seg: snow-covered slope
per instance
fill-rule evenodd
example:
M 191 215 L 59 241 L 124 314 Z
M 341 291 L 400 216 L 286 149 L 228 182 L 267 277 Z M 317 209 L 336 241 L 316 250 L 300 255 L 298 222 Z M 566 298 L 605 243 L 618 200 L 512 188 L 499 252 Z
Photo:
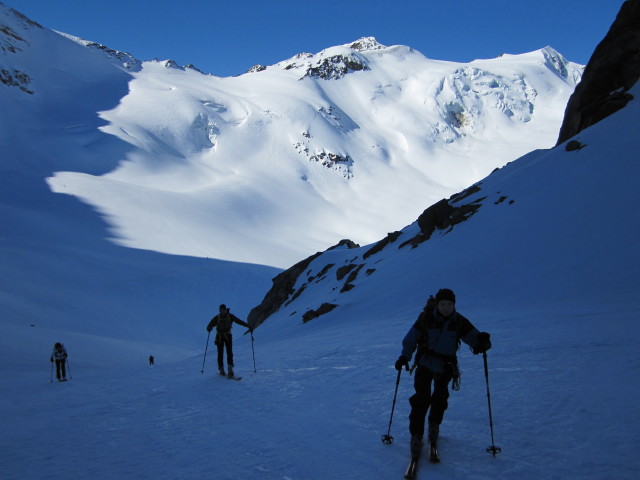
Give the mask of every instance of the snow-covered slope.
M 104 174 L 114 169 L 129 149 L 128 145 L 98 130 L 106 124 L 97 113 L 112 108 L 127 93 L 131 75 L 118 59 L 104 57 L 103 51 L 94 51 L 40 26 L 0 4 L 0 71 L 11 71 L 11 78 L 25 79 L 22 84 L 0 83 L 0 297 L 0 313 L 4 334 L 0 343 L 17 366 L 30 362 L 16 339 L 25 337 L 25 328 L 32 329 L 31 345 L 39 351 L 55 331 L 93 340 L 92 347 L 96 352 L 114 349 L 113 339 L 120 339 L 114 363 L 139 354 L 139 350 L 171 330 L 175 351 L 189 351 L 190 339 L 203 328 L 191 322 L 193 318 L 209 318 L 223 300 L 235 307 L 238 314 L 245 315 L 253 302 L 268 286 L 277 269 L 202 258 L 172 256 L 121 247 L 110 241 L 109 226 L 99 212 L 75 198 L 51 192 L 45 180 L 57 170 L 77 169 L 94 175 Z M 238 279 L 239 274 L 244 288 L 240 289 L 228 278 Z
M 313 54 L 303 54 L 268 67 L 257 66 L 240 77 L 219 78 L 167 61 L 138 62 L 131 55 L 40 27 L 2 6 L 0 11 L 8 32 L 0 35 L 16 48 L 5 48 L 0 59 L 5 70 L 29 80 L 24 88 L 2 84 L 6 139 L 15 155 L 2 163 L 19 164 L 34 158 L 33 139 L 43 128 L 56 136 L 37 136 L 37 149 L 58 152 L 41 159 L 51 171 L 48 185 L 54 192 L 70 194 L 96 208 L 105 218 L 115 241 L 122 245 L 161 252 L 255 263 L 284 267 L 347 236 L 360 243 L 368 243 L 410 222 L 428 205 L 463 188 L 524 153 L 553 145 L 568 98 L 580 78 L 582 67 L 568 61 L 550 47 L 530 53 L 462 64 L 431 60 L 407 46 L 382 46 L 371 37 Z M 80 102 L 84 91 L 92 95 L 91 102 Z
M 148 61 L 130 84 L 130 91 L 117 107 L 100 115 L 110 124 L 102 129 L 135 146 L 118 169 L 99 177 L 76 172 L 57 173 L 50 182 L 53 191 L 76 195 L 111 216 L 120 244 L 159 251 L 285 266 L 317 250 L 328 247 L 345 235 L 365 244 L 411 220 L 426 205 L 486 175 L 492 169 L 535 148 L 552 146 L 567 99 L 579 77 L 580 69 L 549 48 L 529 54 L 463 65 L 432 61 L 406 47 L 381 47 L 360 52 L 343 45 L 234 78 L 217 78 Z M 338 69 L 335 63 L 359 66 L 360 70 Z
M 417 224 L 408 225 L 397 240 L 362 260 L 371 247 L 326 252 L 313 261 L 305 278 L 309 285 L 296 300 L 256 329 L 254 349 L 248 336 L 235 335 L 236 371 L 245 378 L 237 383 L 216 376 L 213 344 L 203 365 L 204 321 L 190 343 L 192 353 L 172 351 L 175 333 L 161 324 L 153 343 L 138 345 L 117 339 L 104 349 L 108 337 L 75 335 L 70 331 L 4 327 L 0 418 L 5 429 L 0 445 L 4 479 L 47 478 L 63 471 L 68 479 L 154 478 L 194 480 L 209 477 L 231 480 L 247 478 L 322 480 L 328 478 L 399 478 L 408 461 L 407 398 L 412 394 L 412 377 L 402 374 L 390 433 L 396 438 L 392 446 L 383 445 L 379 438 L 388 432 L 396 375 L 392 365 L 400 350 L 400 342 L 430 293 L 443 285 L 456 289 L 458 309 L 493 337 L 488 362 L 495 444 L 503 449 L 496 459 L 485 453 L 491 442 L 483 361 L 461 348 L 462 390 L 452 393 L 441 431 L 441 465 L 421 464 L 421 475 L 436 479 L 454 478 L 538 480 L 542 478 L 635 480 L 640 467 L 637 456 L 640 365 L 637 360 L 640 306 L 636 292 L 640 279 L 636 245 L 640 224 L 628 208 L 640 200 L 634 181 L 638 176 L 636 121 L 640 113 L 636 99 L 623 110 L 578 135 L 582 150 L 565 151 L 564 146 L 525 156 L 478 183 L 480 190 L 452 204 L 482 205 L 470 218 L 412 248 L 399 243 L 419 233 Z M 63 341 L 70 352 L 72 381 L 51 384 L 47 358 L 52 341 Z M 345 294 L 335 276 L 338 266 L 366 263 Z M 145 316 L 150 305 L 134 303 L 113 285 L 96 296 L 120 300 L 122 309 L 133 308 Z M 303 324 L 301 314 L 321 302 L 337 302 L 334 311 Z M 138 296 L 153 290 L 146 279 L 137 286 Z M 323 278 L 307 279 L 335 261 Z M 156 367 L 146 366 L 146 355 L 156 354 Z M 158 304 L 171 307 L 174 298 L 159 297 Z M 112 326 L 125 329 L 125 322 L 116 315 Z M 239 287 L 243 283 L 229 270 L 229 280 Z
M 640 195 L 632 184 L 640 173 L 634 152 L 634 131 L 638 108 L 635 104 L 604 125 L 598 124 L 573 139 L 581 148 L 567 150 L 563 144 L 551 150 L 535 151 L 511 163 L 461 192 L 427 209 L 416 222 L 376 243 L 358 248 L 334 248 L 312 258 L 278 311 L 266 320 L 280 325 L 304 321 L 305 314 L 327 303 L 336 306 L 327 316 L 352 317 L 366 321 L 360 309 L 369 311 L 371 302 L 380 303 L 379 316 L 394 316 L 399 304 L 415 310 L 428 294 L 445 285 L 455 285 L 462 297 L 471 296 L 479 301 L 475 308 L 492 312 L 505 310 L 513 312 L 542 301 L 561 310 L 579 305 L 591 308 L 611 302 L 626 305 L 637 301 L 636 291 L 640 277 L 640 263 L 634 246 L 640 227 L 640 219 L 629 210 Z
M 256 329 L 254 351 L 249 337 L 235 329 L 236 371 L 245 378 L 235 383 L 215 376 L 215 347 L 211 344 L 203 368 L 207 320 L 222 301 L 243 318 L 260 300 L 278 269 L 126 248 L 110 241 L 110 227 L 121 219 L 106 218 L 74 197 L 53 194 L 43 180 L 58 171 L 84 172 L 104 181 L 111 196 L 114 180 L 100 176 L 117 168 L 160 172 L 170 161 L 151 167 L 151 156 L 134 144 L 145 139 L 157 149 L 156 137 L 137 134 L 127 143 L 97 128 L 114 128 L 95 112 L 116 112 L 130 96 L 131 71 L 111 59 L 105 64 L 94 52 L 26 22 L 24 29 L 14 22 L 11 32 L 34 46 L 39 37 L 65 52 L 63 63 L 40 51 L 36 63 L 11 63 L 11 69 L 29 74 L 28 92 L 13 84 L 0 85 L 2 110 L 0 130 L 0 349 L 3 353 L 0 389 L 0 460 L 3 480 L 64 476 L 68 479 L 264 479 L 399 478 L 408 458 L 407 414 L 412 378 L 402 374 L 392 429 L 397 442 L 389 447 L 378 441 L 388 428 L 396 376 L 393 366 L 402 338 L 431 292 L 444 285 L 458 292 L 458 309 L 494 339 L 489 361 L 495 440 L 504 452 L 495 460 L 484 451 L 490 442 L 483 361 L 461 349 L 462 391 L 452 393 L 441 433 L 442 465 L 422 465 L 428 478 L 505 479 L 538 480 L 542 478 L 636 480 L 638 473 L 640 365 L 637 359 L 640 273 L 636 243 L 640 229 L 632 208 L 638 203 L 638 101 L 580 134 L 581 150 L 534 151 L 490 176 L 452 206 L 480 206 L 471 217 L 413 247 L 399 245 L 420 233 L 414 215 L 395 242 L 364 258 L 373 245 L 324 253 L 313 261 L 295 289 L 308 284 L 298 297 Z M 48 357 L 55 341 L 63 341 L 69 352 L 72 381 L 52 384 Z M 339 267 L 364 264 L 345 293 L 335 275 Z M 338 307 L 303 324 L 303 313 L 331 301 Z M 1 43 L 0 61 L 5 69 L 12 48 L 27 48 L 17 41 Z M 152 214 L 164 219 L 168 200 L 153 210 L 136 210 L 142 223 Z M 78 76 L 72 70 L 78 63 L 102 74 Z M 51 182 L 62 190 L 66 174 L 57 174 Z M 188 183 L 179 175 L 167 190 Z M 196 73 L 172 69 L 178 79 Z M 236 218 L 223 216 L 224 225 L 236 226 Z M 146 366 L 149 354 L 156 355 L 156 367 Z M 46 78 L 65 78 L 64 84 L 46 82 Z M 317 165 L 322 174 L 341 174 Z M 139 188 L 123 184 L 123 194 Z M 7 10 L 0 4 L 3 26 Z M 288 189 L 281 196 L 291 204 Z

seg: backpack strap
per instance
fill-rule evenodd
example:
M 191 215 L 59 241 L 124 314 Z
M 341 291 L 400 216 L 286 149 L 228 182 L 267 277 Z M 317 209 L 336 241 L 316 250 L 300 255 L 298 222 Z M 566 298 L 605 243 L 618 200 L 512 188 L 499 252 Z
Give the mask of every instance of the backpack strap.
M 414 328 L 418 329 L 421 333 L 421 338 L 418 344 L 414 362 L 410 370 L 410 374 L 417 366 L 422 355 L 427 355 L 442 360 L 447 364 L 457 367 L 458 364 L 457 355 L 448 355 L 442 354 L 433 350 L 428 347 L 428 327 L 430 323 L 434 318 L 434 313 L 435 305 L 431 304 L 433 297 L 430 297 L 429 301 L 414 324 Z M 455 311 L 453 320 L 458 340 L 458 347 L 461 342 L 460 322 L 459 314 Z

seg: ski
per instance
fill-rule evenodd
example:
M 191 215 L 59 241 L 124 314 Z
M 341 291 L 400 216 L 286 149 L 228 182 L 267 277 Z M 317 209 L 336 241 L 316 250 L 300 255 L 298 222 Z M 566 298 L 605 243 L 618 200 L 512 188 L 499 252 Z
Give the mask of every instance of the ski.
M 238 381 L 242 379 L 242 377 L 232 376 L 227 376 L 228 379 L 234 380 Z
M 404 479 L 409 480 L 414 480 L 416 477 L 419 460 L 420 456 L 412 456 L 409 464 L 404 475 Z
M 439 463 L 440 461 L 439 453 L 438 452 L 437 447 L 434 443 L 430 445 L 429 457 L 429 461 L 432 463 Z

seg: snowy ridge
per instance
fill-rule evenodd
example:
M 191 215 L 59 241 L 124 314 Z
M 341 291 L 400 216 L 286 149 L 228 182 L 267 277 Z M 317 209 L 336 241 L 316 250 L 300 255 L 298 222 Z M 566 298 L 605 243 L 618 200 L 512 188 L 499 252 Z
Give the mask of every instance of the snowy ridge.
M 74 195 L 103 213 L 111 225 L 114 240 L 125 246 L 169 253 L 273 265 L 284 267 L 347 236 L 360 243 L 370 243 L 390 229 L 410 222 L 427 205 L 466 186 L 523 153 L 553 144 L 567 99 L 580 76 L 581 66 L 564 61 L 567 78 L 548 68 L 549 49 L 508 58 L 476 61 L 466 65 L 431 60 L 406 46 L 384 47 L 368 37 L 350 44 L 334 47 L 235 78 L 218 78 L 166 61 L 144 61 L 139 71 L 129 71 L 128 93 L 112 106 L 101 111 L 102 131 L 113 137 L 104 143 L 126 151 L 121 157 L 114 157 L 105 146 L 106 164 L 119 163 L 105 174 L 95 175 L 81 168 L 60 168 L 48 181 L 54 192 Z M 92 61 L 102 58 L 115 68 L 128 60 L 99 47 Z M 284 191 L 294 202 L 281 198 Z
M 61 32 L 56 32 L 61 35 L 87 48 L 101 52 L 109 59 L 114 60 L 128 70 L 135 71 L 140 71 L 142 62 L 129 53 L 114 50 L 104 45 L 94 42 L 82 39 L 78 37 Z

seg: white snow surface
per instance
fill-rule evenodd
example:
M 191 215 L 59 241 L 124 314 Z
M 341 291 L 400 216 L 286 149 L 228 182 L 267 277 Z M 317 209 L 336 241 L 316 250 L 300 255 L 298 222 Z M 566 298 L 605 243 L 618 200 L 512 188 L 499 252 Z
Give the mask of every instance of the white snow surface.
M 5 50 L 0 60 L 8 70 L 29 74 L 31 99 L 17 88 L 4 88 L 8 137 L 26 136 L 20 143 L 12 141 L 13 156 L 6 163 L 24 164 L 24 158 L 40 157 L 49 168 L 47 184 L 54 192 L 71 195 L 94 207 L 107 221 L 112 240 L 120 245 L 165 253 L 262 264 L 284 268 L 347 237 L 363 245 L 413 221 L 425 207 L 473 183 L 504 164 L 536 148 L 547 148 L 554 145 L 567 100 L 581 76 L 582 66 L 570 62 L 552 48 L 465 64 L 431 60 L 407 46 L 382 46 L 372 38 L 296 57 L 237 77 L 220 78 L 166 61 L 137 61 L 130 56 L 75 37 L 32 26 L 3 7 L 5 22 L 22 42 L 7 34 L 16 51 Z
M 277 118 L 308 79 L 288 84 L 278 101 L 269 96 L 243 100 L 251 77 L 284 75 L 276 66 L 235 79 L 216 79 L 147 62 L 138 74 L 108 66 L 95 53 L 44 28 L 23 30 L 14 22 L 12 32 L 52 46 L 48 54 L 23 47 L 22 65 L 12 59 L 11 70 L 28 70 L 34 95 L 1 85 L 0 146 L 0 349 L 3 353 L 0 389 L 0 461 L 3 479 L 242 479 L 400 478 L 408 460 L 408 416 L 412 377 L 402 374 L 391 430 L 396 442 L 388 447 L 379 440 L 388 430 L 401 341 L 430 294 L 445 286 L 457 291 L 457 309 L 493 338 L 488 360 L 495 443 L 503 452 L 495 458 L 484 451 L 491 442 L 483 359 L 461 348 L 462 390 L 452 393 L 441 431 L 441 465 L 421 464 L 420 479 L 637 479 L 639 474 L 640 414 L 640 325 L 638 239 L 640 220 L 633 212 L 640 199 L 637 125 L 640 112 L 638 101 L 576 136 L 585 147 L 571 153 L 559 148 L 533 151 L 484 179 L 472 198 L 483 205 L 470 219 L 414 248 L 398 246 L 418 231 L 415 212 L 398 240 L 364 260 L 368 247 L 331 250 L 314 259 L 296 288 L 307 282 L 306 291 L 255 330 L 255 344 L 237 325 L 234 330 L 237 383 L 216 375 L 215 349 L 204 328 L 221 302 L 242 318 L 260 302 L 278 268 L 211 258 L 224 246 L 229 257 L 246 258 L 248 245 L 258 250 L 273 222 L 289 236 L 282 210 L 272 214 L 273 186 L 300 217 L 314 217 L 311 198 L 320 191 L 339 206 L 340 192 L 331 173 L 311 164 L 292 173 L 289 164 L 253 172 L 258 158 L 234 153 L 213 166 L 204 158 L 226 148 L 222 141 L 212 148 L 179 120 L 195 112 L 198 98 L 215 101 L 220 116 L 219 131 L 245 122 L 267 131 L 269 114 Z M 386 158 L 367 167 L 402 173 L 409 191 L 413 182 L 398 156 L 399 146 L 353 107 L 359 134 L 377 138 Z M 48 358 L 55 341 L 64 343 L 69 353 L 71 381 L 59 384 L 52 377 Z M 353 178 L 339 180 L 346 185 L 361 175 L 355 140 L 338 141 L 334 131 L 321 144 L 354 157 Z M 348 292 L 340 293 L 335 269 L 350 262 L 365 265 Z M 250 242 L 241 239 L 251 230 L 228 212 L 239 210 L 265 224 Z M 327 188 L 308 196 L 287 179 L 303 174 Z M 198 235 L 207 237 L 224 225 L 227 238 L 198 256 Z M 301 314 L 327 301 L 339 306 L 329 313 L 303 324 Z M 255 262 L 279 266 L 287 257 L 265 238 L 263 255 L 274 260 Z M 381 108 L 399 141 L 408 121 Z M 178 245 L 194 239 L 185 256 L 156 243 L 175 231 L 169 242 Z M 393 61 L 415 62 L 416 52 L 396 47 Z M 471 185 L 462 176 L 437 189 L 441 199 L 445 191 Z M 469 160 L 457 140 L 446 147 L 469 167 Z M 68 64 L 48 61 L 63 42 Z M 420 152 L 417 135 L 405 134 L 405 148 Z M 356 215 L 324 226 L 339 233 Z M 43 179 L 55 188 L 97 205 L 93 208 L 71 196 L 54 194 Z M 195 95 L 219 83 L 221 95 Z M 372 202 L 370 188 L 348 186 Z M 237 130 L 227 135 L 257 141 L 257 137 Z M 330 263 L 335 263 L 323 278 L 308 280 Z M 285 147 L 265 134 L 273 153 Z M 330 102 L 309 101 L 303 93 L 313 112 Z M 153 89 L 163 101 L 145 102 Z M 443 168 L 433 183 L 450 180 Z M 262 192 L 264 208 L 249 199 Z M 0 4 L 0 23 L 7 21 L 7 9 Z M 252 103 L 265 102 L 259 119 Z M 234 206 L 231 210 L 212 208 L 221 202 Z M 186 152 L 200 141 L 200 154 Z M 498 141 L 484 136 L 488 150 Z M 157 358 L 154 368 L 147 365 L 149 354 Z M 231 188 L 246 181 L 247 190 Z M 433 153 L 435 164 L 446 158 Z M 414 164 L 415 177 L 425 176 Z M 10 58 L 2 49 L 0 63 Z

